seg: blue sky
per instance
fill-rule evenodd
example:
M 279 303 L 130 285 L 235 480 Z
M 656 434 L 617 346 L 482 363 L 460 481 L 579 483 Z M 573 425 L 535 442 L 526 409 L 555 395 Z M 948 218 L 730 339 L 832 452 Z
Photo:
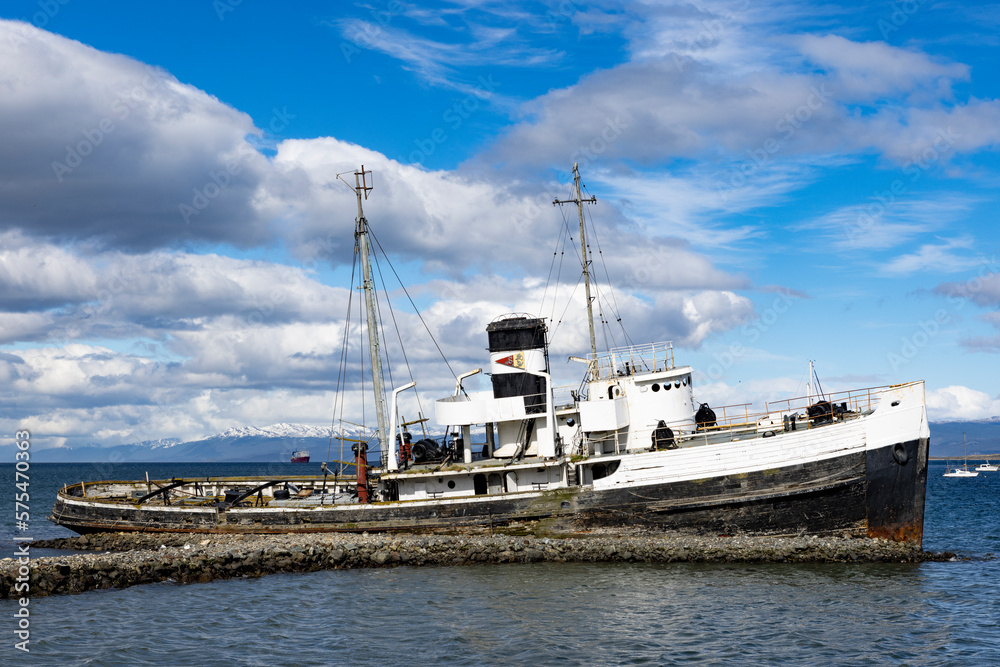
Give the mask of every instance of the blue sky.
M 587 209 L 603 253 L 597 264 L 604 313 L 612 323 L 619 313 L 632 341 L 674 340 L 678 360 L 697 369 L 696 397 L 716 405 L 755 403 L 801 394 L 809 358 L 831 391 L 924 378 L 932 419 L 981 419 L 1000 414 L 997 362 L 1000 345 L 1000 244 L 997 231 L 1000 124 L 999 5 L 909 1 L 892 3 L 714 2 L 484 2 L 273 3 L 227 0 L 146 4 L 8 1 L 0 11 L 0 365 L 4 431 L 30 427 L 38 445 L 113 444 L 165 437 L 193 438 L 238 426 L 279 422 L 328 423 L 349 284 L 355 199 L 335 177 L 364 163 L 376 180 L 365 213 L 458 373 L 484 364 L 485 324 L 502 312 L 567 313 L 552 342 L 553 371 L 578 381 L 564 357 L 586 351 L 586 332 L 578 274 L 564 268 L 556 302 L 545 286 L 561 226 L 574 215 L 550 203 L 570 196 L 570 169 L 579 161 L 586 189 L 600 201 Z M 453 384 L 412 314 L 399 315 L 425 409 Z

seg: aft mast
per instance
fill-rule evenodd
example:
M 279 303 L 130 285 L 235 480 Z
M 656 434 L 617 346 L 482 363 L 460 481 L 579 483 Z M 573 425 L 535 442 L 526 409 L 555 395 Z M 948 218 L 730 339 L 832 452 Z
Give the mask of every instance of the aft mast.
M 358 211 L 355 234 L 362 267 L 362 277 L 366 308 L 366 319 L 375 402 L 378 425 L 378 439 L 382 456 L 388 451 L 388 427 L 385 395 L 382 375 L 379 342 L 379 329 L 371 267 L 368 231 L 368 224 L 363 212 L 362 197 L 366 199 L 373 186 L 367 184 L 367 177 L 372 171 L 366 171 L 362 165 L 361 170 L 354 172 L 355 184 L 352 188 L 356 194 Z M 367 484 L 363 490 L 362 477 L 365 473 L 366 455 L 362 450 L 366 449 L 363 442 L 358 442 L 357 468 L 359 500 L 367 502 Z
M 596 195 L 586 200 L 582 199 L 580 184 L 580 176 L 578 168 L 578 163 L 574 163 L 573 171 L 575 187 L 575 198 L 566 200 L 553 200 L 554 205 L 569 203 L 575 203 L 578 208 L 583 271 L 589 328 L 591 353 L 591 361 L 595 360 L 597 354 L 595 328 L 593 313 L 593 301 L 591 293 L 589 265 L 590 266 L 585 235 L 585 228 L 583 210 L 583 203 L 590 203 L 597 204 Z

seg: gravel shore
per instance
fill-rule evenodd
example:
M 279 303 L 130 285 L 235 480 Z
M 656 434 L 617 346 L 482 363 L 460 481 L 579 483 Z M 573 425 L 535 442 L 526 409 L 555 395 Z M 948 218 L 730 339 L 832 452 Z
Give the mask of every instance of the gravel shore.
M 189 583 L 237 577 L 257 577 L 272 573 L 372 567 L 461 565 L 495 563 L 568 562 L 744 562 L 748 563 L 913 562 L 954 559 L 953 553 L 927 553 L 909 545 L 882 540 L 827 537 L 713 537 L 611 534 L 564 538 L 487 535 L 329 534 L 233 535 L 150 533 L 109 533 L 32 543 L 31 547 L 103 551 L 30 559 L 30 590 L 17 592 L 18 577 L 23 577 L 22 562 L 15 558 L 0 559 L 0 598 L 37 597 L 166 581 Z

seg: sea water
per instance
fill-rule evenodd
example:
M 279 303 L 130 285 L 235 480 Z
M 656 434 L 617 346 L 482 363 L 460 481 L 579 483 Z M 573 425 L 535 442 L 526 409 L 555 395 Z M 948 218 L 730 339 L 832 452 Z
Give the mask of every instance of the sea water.
M 183 585 L 170 582 L 31 600 L 31 654 L 14 649 L 16 601 L 0 602 L 0 664 L 79 665 L 662 665 L 685 664 L 864 665 L 997 665 L 1000 661 L 1000 563 L 991 556 L 1000 553 L 1000 473 L 983 473 L 972 479 L 943 478 L 944 463 L 931 462 L 928 480 L 924 549 L 953 552 L 963 557 L 953 562 L 859 564 L 525 564 L 329 571 Z M 287 464 L 103 464 L 38 464 L 31 467 L 31 523 L 27 531 L 15 532 L 12 519 L 4 519 L 0 547 L 13 556 L 15 535 L 49 538 L 71 534 L 45 521 L 57 488 L 68 482 L 91 479 L 218 475 L 302 473 L 306 468 Z M 0 491 L 0 511 L 14 517 L 14 468 L 1 467 L 10 492 Z

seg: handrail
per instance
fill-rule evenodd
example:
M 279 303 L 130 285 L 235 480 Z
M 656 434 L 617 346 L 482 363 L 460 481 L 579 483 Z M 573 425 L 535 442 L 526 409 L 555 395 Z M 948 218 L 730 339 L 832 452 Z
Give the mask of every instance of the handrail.
M 591 364 L 594 379 L 610 379 L 616 377 L 620 374 L 631 374 L 637 372 L 657 372 L 675 369 L 672 342 L 667 341 L 631 346 L 618 347 L 597 355 L 591 355 Z
M 731 440 L 755 431 L 757 435 L 774 433 L 783 430 L 785 417 L 795 417 L 796 430 L 814 428 L 830 421 L 843 421 L 858 418 L 874 410 L 885 391 L 915 383 L 904 383 L 828 393 L 824 397 L 810 396 L 795 397 L 765 403 L 765 412 L 750 412 L 748 404 L 714 407 L 716 414 L 716 425 L 706 426 L 697 424 L 694 419 L 671 421 L 667 425 L 675 431 L 679 440 L 687 442 L 702 440 L 707 444 L 711 436 L 714 442 L 728 432 Z M 821 416 L 829 416 L 829 421 L 816 423 L 815 416 L 808 415 L 808 408 L 820 400 L 826 400 L 835 408 Z M 742 412 L 734 410 L 730 414 L 732 408 L 743 408 Z

